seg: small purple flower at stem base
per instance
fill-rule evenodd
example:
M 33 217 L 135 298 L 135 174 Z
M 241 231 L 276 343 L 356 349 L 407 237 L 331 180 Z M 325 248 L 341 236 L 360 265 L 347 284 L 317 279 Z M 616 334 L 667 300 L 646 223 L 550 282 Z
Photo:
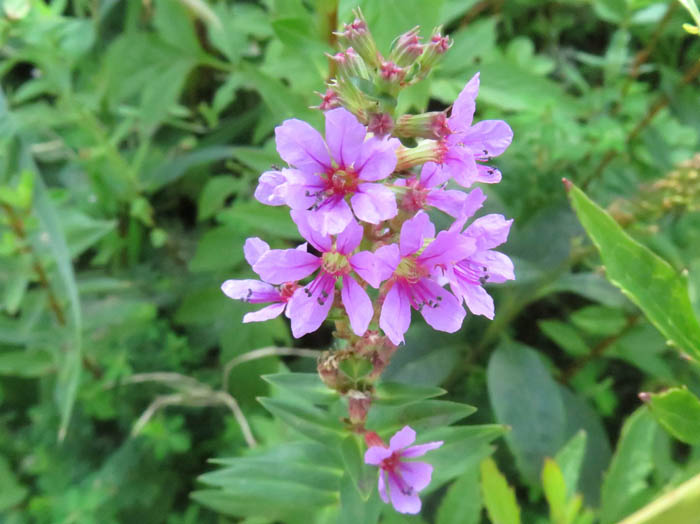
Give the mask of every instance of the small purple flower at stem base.
M 408 462 L 404 460 L 422 456 L 427 452 L 443 446 L 443 441 L 438 441 L 412 446 L 417 434 L 410 426 L 406 426 L 391 437 L 388 448 L 374 432 L 365 433 L 365 439 L 369 447 L 364 456 L 365 463 L 379 467 L 378 489 L 380 496 L 385 503 L 391 503 L 398 512 L 402 513 L 417 514 L 421 508 L 421 502 L 418 493 L 430 483 L 433 469 L 432 465 L 424 462 Z

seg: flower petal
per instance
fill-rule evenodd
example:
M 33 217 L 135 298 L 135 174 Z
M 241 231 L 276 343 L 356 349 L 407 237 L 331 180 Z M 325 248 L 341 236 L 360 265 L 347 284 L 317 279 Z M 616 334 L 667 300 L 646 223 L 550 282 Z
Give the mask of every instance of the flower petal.
M 366 133 L 366 127 L 360 123 L 353 114 L 343 108 L 337 108 L 325 112 L 325 128 L 326 142 L 333 158 L 340 168 L 347 168 L 357 161 L 365 139 Z
M 334 288 L 332 284 L 329 286 L 321 284 L 316 285 L 315 292 L 310 295 L 304 290 L 313 289 L 314 284 L 320 279 L 328 278 L 328 275 L 319 275 L 315 281 L 303 288 L 299 288 L 294 294 L 288 303 L 287 314 L 291 321 L 292 334 L 295 338 L 299 338 L 304 335 L 317 330 L 322 324 L 327 317 L 334 300 Z M 328 295 L 322 298 L 322 292 Z
M 433 189 L 427 194 L 426 203 L 456 218 L 460 216 L 467 198 L 467 194 L 462 191 L 454 190 Z
M 318 208 L 309 212 L 308 218 L 308 222 L 311 227 L 324 235 L 333 235 L 341 233 L 354 218 L 350 207 L 342 197 L 338 196 L 333 196 L 323 201 Z
M 370 446 L 366 451 L 364 457 L 364 461 L 366 464 L 378 466 L 380 465 L 382 461 L 391 456 L 393 452 L 388 448 L 381 446 Z
M 410 325 L 411 315 L 409 297 L 407 291 L 403 289 L 402 284 L 396 283 L 389 291 L 382 306 L 379 323 L 380 327 L 391 341 L 397 346 L 404 341 L 404 335 Z
M 314 248 L 322 253 L 332 250 L 332 238 L 328 235 L 323 235 L 309 224 L 313 211 L 292 210 L 290 213 L 292 219 L 296 225 L 302 237 L 310 243 Z
M 431 238 L 435 236 L 435 228 L 427 214 L 423 211 L 419 211 L 414 217 L 406 221 L 402 226 L 400 234 L 400 241 L 399 243 L 401 256 L 407 256 L 416 252 L 423 247 L 423 242 L 425 238 Z
M 421 506 L 421 501 L 417 494 L 409 488 L 404 492 L 400 483 L 400 479 L 398 479 L 396 474 L 388 473 L 389 485 L 389 492 L 392 504 L 397 511 L 401 513 L 416 514 L 420 512 Z
M 477 164 L 477 169 L 476 182 L 484 183 L 489 184 L 494 184 L 499 183 L 502 179 L 502 175 L 501 171 L 496 168 L 489 165 Z
M 395 195 L 391 189 L 380 184 L 366 183 L 358 185 L 358 190 L 351 198 L 352 209 L 359 220 L 373 224 L 377 224 L 384 220 L 388 220 L 396 216 L 398 212 Z
M 386 473 L 380 469 L 378 479 L 378 490 L 380 497 L 385 503 L 389 504 L 389 498 L 386 491 L 385 479 Z
M 513 220 L 507 220 L 502 215 L 496 214 L 489 214 L 477 219 L 464 231 L 464 235 L 475 238 L 478 250 L 486 250 L 503 244 L 507 239 Z
M 393 173 L 397 163 L 396 150 L 400 144 L 399 140 L 394 138 L 386 139 L 381 139 L 373 136 L 364 143 L 358 160 L 354 169 L 358 174 L 359 179 L 365 181 L 374 181 L 383 180 Z
M 420 177 L 420 186 L 427 188 L 432 188 L 440 185 L 446 182 L 449 178 L 449 174 L 444 170 L 439 168 L 438 164 L 432 162 L 428 162 L 422 166 Z
M 481 208 L 486 199 L 486 196 L 480 188 L 476 188 L 468 193 L 463 207 L 461 211 L 460 215 L 450 227 L 448 231 L 453 231 L 460 232 L 468 219 L 472 217 L 477 210 Z
M 399 247 L 397 244 L 392 244 L 384 246 L 377 249 L 374 254 L 376 258 L 377 266 L 377 271 L 381 280 L 385 280 L 392 276 L 401 261 L 401 257 Z
M 472 238 L 449 231 L 441 231 L 438 235 L 425 249 L 416 259 L 422 265 L 432 270 L 437 265 L 450 265 L 458 262 L 473 254 L 476 250 L 476 240 Z
M 472 285 L 461 282 L 460 289 L 462 296 L 469 310 L 476 315 L 482 315 L 490 319 L 494 319 L 494 305 L 492 297 L 488 294 L 484 288 L 479 285 Z
M 402 429 L 398 431 L 391 437 L 389 446 L 392 451 L 397 451 L 401 449 L 405 448 L 409 446 L 415 441 L 416 437 L 416 432 L 410 426 L 406 425 Z
M 247 300 L 252 294 L 261 293 L 271 293 L 279 295 L 277 289 L 273 286 L 267 283 L 257 280 L 247 279 L 245 280 L 226 280 L 221 286 L 221 290 L 230 298 L 238 300 Z
M 455 146 L 449 148 L 443 159 L 443 163 L 444 167 L 455 182 L 464 187 L 469 187 L 475 183 L 478 179 L 479 173 L 477 164 L 472 154 L 467 150 L 460 146 Z
M 431 480 L 433 469 L 432 465 L 422 462 L 402 462 L 399 467 L 400 474 L 404 482 L 418 492 L 427 487 Z
M 448 125 L 453 132 L 457 132 L 463 130 L 468 129 L 471 125 L 473 119 L 479 87 L 480 82 L 479 73 L 476 73 L 465 86 L 458 96 L 453 105 L 451 115 L 448 121 Z
M 245 258 L 249 265 L 253 266 L 260 258 L 265 253 L 270 250 L 269 244 L 257 237 L 252 237 L 245 240 L 244 251 Z
M 289 249 L 285 250 L 271 250 L 264 254 L 253 267 L 253 270 L 264 280 L 273 284 L 281 284 L 287 282 L 296 281 L 305 278 L 315 271 L 321 265 L 321 259 L 310 253 L 294 249 Z
M 343 276 L 343 286 L 341 292 L 341 297 L 343 305 L 348 315 L 353 332 L 359 336 L 364 335 L 374 314 L 372 303 L 366 291 L 350 276 Z
M 352 220 L 347 226 L 336 238 L 336 248 L 339 253 L 346 255 L 348 255 L 358 247 L 362 240 L 364 229 L 354 220 Z
M 460 300 L 456 298 L 453 294 L 446 290 L 430 279 L 425 278 L 420 281 L 429 289 L 429 293 L 436 298 L 433 302 L 438 307 L 431 307 L 426 304 L 420 311 L 427 323 L 436 330 L 452 333 L 458 331 L 461 327 L 466 314 Z
M 254 195 L 259 202 L 266 205 L 275 206 L 283 205 L 286 203 L 285 199 L 287 179 L 283 173 L 279 171 L 267 171 L 260 175 Z
M 382 272 L 380 268 L 385 266 L 382 264 L 378 266 L 379 262 L 374 254 L 368 251 L 362 251 L 351 256 L 349 260 L 351 266 L 356 273 L 371 286 L 374 288 L 378 288 L 382 281 L 386 280 L 393 273 L 393 269 L 387 276 Z
M 286 306 L 285 302 L 278 302 L 265 307 L 255 312 L 250 312 L 244 315 L 242 322 L 245 323 L 269 320 L 278 316 L 283 312 Z
M 513 262 L 507 255 L 493 250 L 488 250 L 475 253 L 470 257 L 470 261 L 486 267 L 488 275 L 487 282 L 492 283 L 502 283 L 506 281 L 515 279 Z
M 412 446 L 408 448 L 402 452 L 401 456 L 405 458 L 413 458 L 422 456 L 429 451 L 436 449 L 442 446 L 444 442 L 442 441 L 435 441 L 428 443 Z
M 277 150 L 282 159 L 290 165 L 307 173 L 311 174 L 324 172 L 327 168 L 331 167 L 331 161 L 325 144 L 322 137 L 312 126 L 305 122 L 297 119 L 285 120 L 282 125 L 275 128 L 275 134 Z
M 512 130 L 506 122 L 501 120 L 485 120 L 477 123 L 464 131 L 461 136 L 461 141 L 476 157 L 495 157 L 500 155 L 510 146 L 513 136 Z

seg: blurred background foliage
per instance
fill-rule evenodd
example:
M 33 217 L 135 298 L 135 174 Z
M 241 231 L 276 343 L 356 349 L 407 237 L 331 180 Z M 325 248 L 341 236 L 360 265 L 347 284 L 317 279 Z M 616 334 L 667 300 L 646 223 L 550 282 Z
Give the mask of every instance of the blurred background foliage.
M 226 299 L 218 288 L 223 279 L 249 277 L 241 247 L 246 236 L 263 236 L 274 246 L 292 245 L 298 234 L 284 209 L 261 206 L 251 198 L 259 173 L 280 162 L 271 139 L 274 126 L 290 116 L 321 124 L 316 91 L 324 92 L 334 31 L 359 3 L 383 51 L 399 33 L 421 24 L 424 35 L 441 24 L 454 40 L 453 48 L 429 80 L 401 93 L 399 113 L 448 107 L 473 73 L 482 72 L 477 118 L 504 118 L 514 127 L 514 143 L 498 161 L 505 179 L 489 190 L 489 210 L 517 219 L 505 251 L 515 259 L 517 281 L 495 288 L 497 316 L 493 322 L 472 315 L 458 335 L 442 335 L 416 321 L 386 375 L 389 380 L 448 389 L 447 398 L 478 407 L 470 422 L 508 424 L 512 429 L 495 444 L 495 462 L 464 466 L 457 480 L 428 496 L 422 518 L 386 513 L 382 522 L 476 523 L 487 519 L 475 481 L 481 475 L 486 506 L 492 522 L 613 523 L 700 471 L 700 448 L 675 441 L 640 407 L 638 393 L 681 384 L 700 394 L 700 374 L 604 276 L 599 257 L 570 208 L 560 178 L 570 179 L 610 212 L 627 233 L 688 275 L 692 308 L 700 314 L 700 61 L 700 40 L 680 30 L 689 15 L 673 2 L 646 0 L 341 0 L 260 0 L 0 0 L 0 518 L 12 523 L 209 522 L 331 522 L 332 513 L 312 511 L 337 500 L 323 492 L 276 499 L 278 486 L 267 486 L 269 498 L 242 506 L 189 497 L 212 457 L 245 455 L 248 439 L 238 422 L 243 412 L 262 447 L 297 438 L 255 399 L 260 396 L 285 397 L 286 393 L 259 376 L 286 371 L 314 372 L 313 353 L 229 362 L 252 350 L 273 346 L 325 349 L 331 341 L 330 329 L 294 341 L 283 318 L 259 324 L 240 324 L 247 307 Z M 568 509 L 578 491 L 596 516 Z M 304 447 L 308 461 L 322 452 Z

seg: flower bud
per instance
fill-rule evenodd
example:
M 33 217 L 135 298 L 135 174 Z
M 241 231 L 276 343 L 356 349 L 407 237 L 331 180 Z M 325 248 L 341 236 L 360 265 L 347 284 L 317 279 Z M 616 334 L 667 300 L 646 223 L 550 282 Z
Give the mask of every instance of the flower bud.
M 395 40 L 389 59 L 398 65 L 403 67 L 412 65 L 424 52 L 424 46 L 420 42 L 419 35 L 419 27 L 417 26 L 409 31 L 401 35 Z
M 312 106 L 315 108 L 324 111 L 340 107 L 340 102 L 337 93 L 329 87 L 326 92 L 322 94 L 317 92 L 322 101 L 318 106 Z
M 383 82 L 389 84 L 399 84 L 404 78 L 406 74 L 406 70 L 398 66 L 394 62 L 388 61 L 382 61 L 380 68 L 380 77 Z
M 397 122 L 395 130 L 395 134 L 400 137 L 418 137 L 434 139 L 439 139 L 445 137 L 450 134 L 450 130 L 447 124 L 447 118 L 445 112 L 429 112 L 424 114 L 414 115 L 407 114 L 400 117 Z
M 394 128 L 394 122 L 391 116 L 386 113 L 374 113 L 369 116 L 368 125 L 368 131 L 369 131 L 378 137 L 382 137 L 392 132 Z
M 350 24 L 345 24 L 342 32 L 335 33 L 344 44 L 355 49 L 364 60 L 372 67 L 379 67 L 381 56 L 360 10 L 359 9 L 355 11 L 356 19 Z
M 331 89 L 336 93 L 339 104 L 351 112 L 361 121 L 366 123 L 369 115 L 378 111 L 378 102 L 367 95 L 356 86 L 355 83 L 344 77 L 338 77 L 329 84 Z
M 428 140 L 421 140 L 416 147 L 408 148 L 404 146 L 400 146 L 396 151 L 397 159 L 397 164 L 395 169 L 397 172 L 406 170 L 423 164 L 427 162 L 433 162 L 440 163 L 446 152 L 446 146 L 442 141 Z
M 348 407 L 350 423 L 354 426 L 364 426 L 371 403 L 371 396 L 370 394 L 355 390 L 350 390 L 347 395 L 348 399 Z
M 419 61 L 421 68 L 421 76 L 424 77 L 442 57 L 452 45 L 452 41 L 446 36 L 442 36 L 440 33 L 440 28 L 437 28 L 433 34 L 429 43 L 425 45 L 425 49 Z
M 362 58 L 352 47 L 348 47 L 345 51 L 341 51 L 333 55 L 328 55 L 331 59 L 335 61 L 337 65 L 337 71 L 339 75 L 343 75 L 349 78 L 355 77 L 358 78 L 369 79 L 370 75 L 366 64 Z

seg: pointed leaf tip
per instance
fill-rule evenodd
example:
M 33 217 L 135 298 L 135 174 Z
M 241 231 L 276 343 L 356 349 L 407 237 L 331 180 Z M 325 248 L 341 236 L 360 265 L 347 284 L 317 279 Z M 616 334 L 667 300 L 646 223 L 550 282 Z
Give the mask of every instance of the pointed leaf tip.
M 639 394 L 638 392 L 638 397 L 642 402 L 647 403 L 651 400 L 651 396 L 650 393 L 646 392 L 640 392 Z
M 564 177 L 562 178 L 562 182 L 564 186 L 567 193 L 568 193 L 573 185 L 571 181 Z

